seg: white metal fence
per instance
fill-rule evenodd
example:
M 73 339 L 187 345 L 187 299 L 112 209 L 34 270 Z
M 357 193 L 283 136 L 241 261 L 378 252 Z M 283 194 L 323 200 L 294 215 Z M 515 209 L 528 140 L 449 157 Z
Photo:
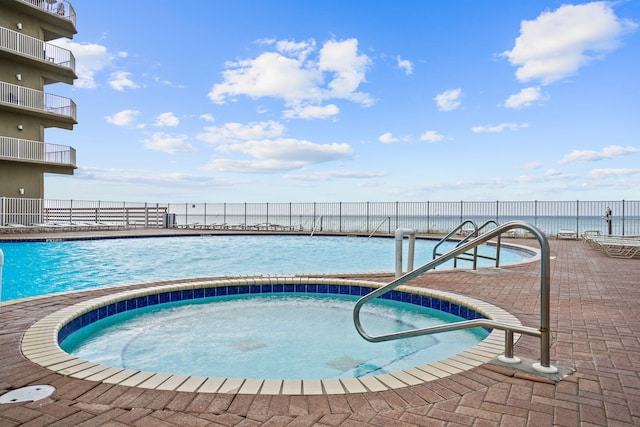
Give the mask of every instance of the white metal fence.
M 476 202 L 457 201 L 451 202 L 320 202 L 298 203 L 149 203 L 32 199 L 0 197 L 0 225 L 15 224 L 26 225 L 60 223 L 103 223 L 156 228 L 171 226 L 242 230 L 271 229 L 316 232 L 370 233 L 374 231 L 392 233 L 398 228 L 411 228 L 420 233 L 447 233 L 468 218 L 479 225 L 489 220 L 504 223 L 511 220 L 521 220 L 533 224 L 549 235 L 557 235 L 559 231 L 574 231 L 578 236 L 588 230 L 596 230 L 603 234 L 626 235 L 640 235 L 640 201 L 498 201 Z M 608 209 L 612 214 L 607 217 Z
M 26 108 L 29 108 L 45 112 L 69 117 L 76 120 L 77 116 L 77 107 L 74 101 L 69 98 L 64 97 L 4 82 L 0 82 L 0 102 L 11 104 Z
M 75 70 L 75 58 L 70 50 L 65 49 L 15 31 L 4 28 L 0 28 L 0 48 L 11 50 L 36 59 L 50 62 L 57 65 Z
M 71 165 L 76 166 L 76 152 L 74 148 L 67 146 L 36 141 L 0 136 L 0 158 L 4 158 L 24 160 Z

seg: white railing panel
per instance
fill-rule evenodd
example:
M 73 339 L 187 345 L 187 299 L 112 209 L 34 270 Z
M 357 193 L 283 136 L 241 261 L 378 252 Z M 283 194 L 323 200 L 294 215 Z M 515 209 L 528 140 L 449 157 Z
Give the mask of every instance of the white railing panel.
M 33 161 L 60 164 L 76 166 L 76 152 L 74 148 L 67 146 L 36 141 L 0 136 L 0 157 L 11 159 Z
M 76 13 L 72 5 L 68 1 L 64 0 L 17 0 L 26 3 L 28 3 L 45 11 L 49 13 L 71 21 L 76 26 Z
M 12 104 L 45 112 L 72 118 L 76 121 L 77 109 L 75 102 L 69 98 L 64 97 L 4 82 L 0 82 L 0 102 L 8 104 Z

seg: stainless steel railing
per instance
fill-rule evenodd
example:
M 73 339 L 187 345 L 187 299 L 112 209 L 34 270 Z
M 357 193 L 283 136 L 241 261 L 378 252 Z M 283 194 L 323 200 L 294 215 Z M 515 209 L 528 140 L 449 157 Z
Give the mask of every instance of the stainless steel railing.
M 555 373 L 558 369 L 550 365 L 550 251 L 548 241 L 543 232 L 534 226 L 522 221 L 513 221 L 504 224 L 486 233 L 415 269 L 359 299 L 354 307 L 353 318 L 356 329 L 363 338 L 371 342 L 379 342 L 424 335 L 478 327 L 488 327 L 505 331 L 505 358 L 513 360 L 513 333 L 519 333 L 540 338 L 540 363 L 534 364 L 534 369 L 547 373 Z M 538 329 L 524 326 L 506 324 L 487 319 L 468 320 L 449 324 L 409 330 L 375 336 L 367 333 L 361 324 L 360 313 L 362 306 L 369 301 L 382 295 L 402 285 L 453 258 L 507 231 L 516 228 L 521 228 L 530 232 L 538 241 L 541 251 L 540 309 L 540 325 Z

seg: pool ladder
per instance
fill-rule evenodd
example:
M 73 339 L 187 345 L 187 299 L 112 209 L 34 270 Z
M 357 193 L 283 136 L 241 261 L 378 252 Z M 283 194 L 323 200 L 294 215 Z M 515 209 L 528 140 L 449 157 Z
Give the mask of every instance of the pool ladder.
M 535 370 L 542 373 L 551 374 L 558 373 L 558 369 L 550 364 L 550 252 L 548 240 L 542 231 L 535 226 L 522 221 L 511 221 L 499 226 L 460 245 L 450 251 L 394 280 L 386 285 L 371 292 L 357 301 L 353 313 L 354 324 L 359 334 L 366 340 L 372 342 L 380 342 L 423 335 L 480 327 L 494 328 L 505 331 L 505 354 L 498 359 L 508 363 L 517 363 L 521 360 L 514 356 L 514 333 L 523 334 L 540 338 L 540 362 L 532 364 Z M 538 329 L 519 325 L 514 325 L 498 322 L 488 319 L 467 320 L 448 324 L 409 330 L 376 336 L 368 334 L 361 325 L 360 312 L 363 305 L 372 299 L 376 298 L 458 256 L 512 229 L 520 228 L 528 231 L 537 239 L 541 252 L 540 309 L 540 325 Z
M 465 226 L 469 224 L 473 227 L 470 233 L 469 233 L 456 243 L 456 247 L 460 246 L 467 242 L 471 239 L 479 236 L 482 230 L 491 225 L 500 226 L 495 220 L 488 220 L 479 227 L 471 220 L 465 220 L 439 241 L 433 248 L 432 258 L 435 259 L 443 254 L 437 250 L 441 245 L 450 240 L 457 233 L 463 232 Z M 496 256 L 492 257 L 487 255 L 478 254 L 477 246 L 473 247 L 473 253 L 463 253 L 453 258 L 454 268 L 456 268 L 458 259 L 462 260 L 471 261 L 473 270 L 477 270 L 477 262 L 478 258 L 481 258 L 495 261 L 495 267 L 498 268 L 500 259 L 501 235 L 497 235 L 497 240 L 495 244 L 496 248 Z

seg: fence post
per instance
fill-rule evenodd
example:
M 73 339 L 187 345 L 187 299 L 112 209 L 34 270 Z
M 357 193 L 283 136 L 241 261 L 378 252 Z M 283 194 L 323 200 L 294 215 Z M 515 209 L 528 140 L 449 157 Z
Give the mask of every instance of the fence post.
M 624 237 L 625 233 L 625 201 L 623 198 L 622 202 L 621 225 L 621 233 Z
M 579 205 L 580 201 L 578 199 L 576 202 L 576 236 L 578 236 L 580 235 L 579 224 L 580 218 L 579 209 Z
M 339 232 L 342 232 L 342 202 L 339 202 Z

